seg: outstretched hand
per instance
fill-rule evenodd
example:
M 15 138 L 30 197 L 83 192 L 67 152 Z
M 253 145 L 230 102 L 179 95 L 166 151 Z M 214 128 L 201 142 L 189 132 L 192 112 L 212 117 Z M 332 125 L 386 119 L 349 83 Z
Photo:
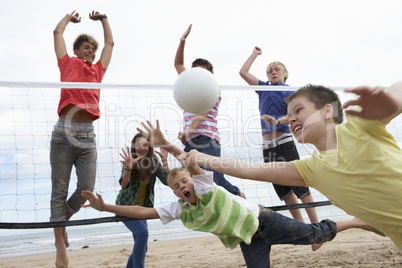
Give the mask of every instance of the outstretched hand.
M 353 110 L 351 109 L 345 110 L 345 113 L 351 115 L 361 117 L 365 119 L 378 119 L 376 120 L 385 119 L 390 117 L 399 111 L 400 107 L 396 101 L 380 87 L 372 89 L 368 87 L 363 86 L 352 89 L 348 89 L 344 91 L 352 93 L 360 96 L 357 99 L 348 101 L 343 104 L 342 109 L 345 109 L 353 105 L 357 105 L 361 107 L 361 110 Z
M 101 195 L 97 193 L 96 196 L 90 191 L 88 190 L 83 190 L 81 194 L 81 196 L 89 201 L 89 204 L 85 205 L 82 205 L 82 207 L 91 207 L 100 211 L 103 211 L 105 206 L 105 204 Z
M 183 34 L 180 39 L 181 42 L 185 42 L 186 40 L 186 39 L 190 33 L 191 32 L 192 24 L 190 24 L 188 28 Z
M 160 151 L 156 151 L 155 149 L 155 153 L 156 153 L 160 156 L 162 161 L 167 159 L 168 155 L 168 151 L 162 148 L 160 148 Z
M 97 11 L 93 10 L 92 13 L 89 13 L 89 17 L 90 19 L 95 21 L 100 19 L 102 15 L 103 14 L 101 14 Z
M 145 156 L 138 156 L 137 158 L 133 158 L 130 152 L 130 148 L 127 146 L 126 152 L 123 147 L 122 150 L 123 153 L 120 153 L 120 155 L 123 159 L 123 160 L 119 162 L 123 163 L 128 169 L 132 169 L 132 168 L 140 159 L 144 157 Z
M 74 10 L 70 15 L 71 15 L 70 22 L 74 23 L 78 23 L 81 22 L 81 16 L 80 18 L 79 13 Z
M 167 141 L 164 136 L 160 129 L 159 120 L 156 120 L 156 129 L 148 120 L 146 125 L 143 121 L 141 124 L 145 130 L 145 131 L 139 128 L 137 128 L 138 131 L 148 139 L 153 147 L 162 147 L 162 146 L 167 144 Z
M 269 115 L 265 114 L 261 116 L 261 119 L 265 120 L 268 124 L 272 125 L 276 125 L 278 124 L 278 120 L 271 116 Z

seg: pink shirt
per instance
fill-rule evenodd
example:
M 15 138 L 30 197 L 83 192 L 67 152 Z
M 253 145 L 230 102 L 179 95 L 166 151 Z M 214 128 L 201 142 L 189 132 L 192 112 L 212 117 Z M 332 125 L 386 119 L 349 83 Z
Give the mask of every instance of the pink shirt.
M 62 59 L 58 59 L 58 64 L 61 74 L 60 82 L 79 82 L 100 83 L 106 71 L 106 67 L 104 69 L 100 60 L 95 64 L 88 65 L 83 59 L 79 59 L 76 57 L 70 57 L 67 53 Z M 100 115 L 99 103 L 100 95 L 100 89 L 69 89 L 63 88 L 61 91 L 61 95 L 58 110 L 59 116 L 61 112 L 67 105 L 72 104 L 81 108 L 93 115 L 93 120 L 99 119 Z
M 206 136 L 214 139 L 218 141 L 219 142 L 220 141 L 216 118 L 218 114 L 218 109 L 221 99 L 222 99 L 221 92 L 219 92 L 219 96 L 217 101 L 213 108 L 209 110 L 209 111 L 206 117 L 202 123 L 194 131 L 190 138 L 190 139 L 200 135 Z M 184 122 L 183 131 L 188 130 L 193 120 L 194 120 L 195 114 L 187 113 L 189 112 L 184 112 L 183 116 L 184 116 L 183 124 Z

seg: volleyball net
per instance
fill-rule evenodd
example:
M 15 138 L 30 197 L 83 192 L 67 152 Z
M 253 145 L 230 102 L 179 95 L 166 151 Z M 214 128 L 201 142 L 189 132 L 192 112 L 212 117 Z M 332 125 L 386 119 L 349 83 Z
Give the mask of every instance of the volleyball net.
M 145 85 L 20 82 L 0 82 L 0 228 L 45 228 L 70 225 L 81 225 L 123 220 L 128 218 L 116 217 L 110 213 L 97 211 L 91 208 L 83 208 L 67 222 L 56 223 L 50 222 L 51 175 L 49 155 L 51 134 L 58 119 L 57 112 L 61 88 L 101 88 L 100 108 L 102 117 L 94 122 L 98 154 L 96 182 L 94 192 L 101 193 L 106 203 L 114 204 L 117 194 L 121 188 L 118 182 L 121 174 L 120 149 L 131 145 L 131 141 L 141 123 L 148 120 L 153 123 L 158 119 L 162 131 L 167 139 L 176 146 L 184 148 L 176 136 L 182 128 L 183 120 L 182 111 L 175 102 L 173 96 L 173 85 Z M 231 86 L 220 86 L 223 98 L 219 108 L 218 123 L 221 140 L 222 156 L 244 160 L 253 163 L 263 163 L 260 117 L 258 107 L 258 96 L 254 90 L 269 90 L 269 87 Z M 280 210 L 311 206 L 331 205 L 326 197 L 315 190 L 311 189 L 315 203 L 311 205 L 305 204 L 286 206 L 279 199 L 270 183 L 244 180 L 233 177 L 225 176 L 232 184 L 238 186 L 250 201 Z M 177 199 L 170 188 L 157 181 L 155 188 L 155 206 L 169 203 Z M 397 117 L 387 128 L 396 138 L 401 146 L 401 120 Z M 309 156 L 315 149 L 312 145 L 296 144 L 301 158 Z M 76 187 L 77 179 L 73 167 L 68 193 L 73 193 Z M 168 161 L 171 169 L 181 164 L 169 154 Z M 332 88 L 337 91 L 344 103 L 346 96 L 342 91 L 343 87 Z M 297 90 L 298 87 L 275 87 L 276 90 Z M 317 210 L 319 218 L 326 217 L 325 210 Z M 348 99 L 354 97 L 349 94 Z

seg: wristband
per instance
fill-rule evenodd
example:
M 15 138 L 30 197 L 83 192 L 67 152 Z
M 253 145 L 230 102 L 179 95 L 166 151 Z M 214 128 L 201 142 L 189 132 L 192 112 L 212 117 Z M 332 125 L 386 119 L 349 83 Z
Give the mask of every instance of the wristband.
M 107 20 L 107 16 L 104 14 L 100 16 L 99 20 L 101 21 L 103 21 L 101 20 L 106 18 Z

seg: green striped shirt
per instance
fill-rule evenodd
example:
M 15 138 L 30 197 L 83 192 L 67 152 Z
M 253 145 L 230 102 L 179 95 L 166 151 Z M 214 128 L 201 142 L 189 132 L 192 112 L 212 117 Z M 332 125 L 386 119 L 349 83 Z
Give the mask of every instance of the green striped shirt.
M 230 196 L 232 195 L 218 187 L 214 186 L 211 191 L 210 191 L 205 194 L 200 194 L 194 191 L 198 198 L 196 206 L 186 203 L 182 200 L 179 200 L 182 209 L 180 218 L 184 225 L 186 227 L 192 230 L 212 233 L 218 236 L 221 241 L 225 246 L 233 249 L 243 240 L 246 244 L 250 244 L 252 236 L 254 235 L 258 228 L 259 223 L 258 219 L 250 210 L 243 206 Z

